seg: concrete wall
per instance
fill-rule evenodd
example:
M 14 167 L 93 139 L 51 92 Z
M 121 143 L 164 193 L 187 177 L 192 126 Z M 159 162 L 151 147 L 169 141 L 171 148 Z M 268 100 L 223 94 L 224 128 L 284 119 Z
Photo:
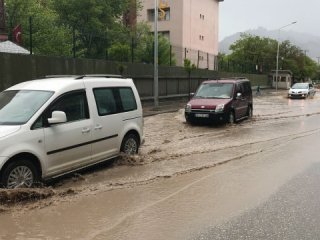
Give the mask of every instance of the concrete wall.
M 80 59 L 75 59 L 56 57 L 33 56 L 27 55 L 12 54 L 0 53 L 0 90 L 3 90 L 17 83 L 24 81 L 40 78 L 49 75 L 61 75 L 65 74 L 69 75 L 94 74 L 120 74 L 119 69 L 119 63 L 111 62 L 102 60 Z M 187 95 L 189 92 L 189 78 L 187 73 L 182 67 L 171 67 L 159 66 L 159 97 L 173 97 Z M 135 84 L 142 98 L 147 99 L 153 96 L 153 65 L 141 64 L 137 63 L 131 64 L 123 64 L 125 68 L 123 75 L 134 79 Z M 191 82 L 190 91 L 194 92 L 202 81 L 209 79 L 217 79 L 220 77 L 246 77 L 252 80 L 252 85 L 269 86 L 267 75 L 250 75 L 223 73 L 219 73 L 215 71 L 197 69 L 192 71 L 191 76 Z
M 254 88 L 259 85 L 260 87 L 265 88 L 271 88 L 271 84 L 272 84 L 271 80 L 270 80 L 268 75 L 256 74 L 243 74 L 235 73 L 223 72 L 219 72 L 219 77 L 222 78 L 241 77 L 245 77 L 251 81 L 251 84 L 253 88 Z

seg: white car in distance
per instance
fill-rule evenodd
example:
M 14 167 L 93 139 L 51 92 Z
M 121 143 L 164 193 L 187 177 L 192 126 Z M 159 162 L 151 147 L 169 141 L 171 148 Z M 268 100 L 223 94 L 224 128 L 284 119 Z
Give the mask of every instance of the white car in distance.
M 288 97 L 291 98 L 306 98 L 311 96 L 311 97 L 315 95 L 316 91 L 313 85 L 314 84 L 308 83 L 296 83 L 289 89 L 288 93 Z

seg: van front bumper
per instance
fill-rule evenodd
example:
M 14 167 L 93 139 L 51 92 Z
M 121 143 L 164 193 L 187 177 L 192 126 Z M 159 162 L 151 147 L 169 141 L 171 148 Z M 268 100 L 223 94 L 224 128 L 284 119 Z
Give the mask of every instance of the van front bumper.
M 228 116 L 225 112 L 216 112 L 198 111 L 193 111 L 189 112 L 185 112 L 185 117 L 187 121 L 206 121 L 213 122 L 217 121 L 218 122 L 222 122 L 227 120 Z

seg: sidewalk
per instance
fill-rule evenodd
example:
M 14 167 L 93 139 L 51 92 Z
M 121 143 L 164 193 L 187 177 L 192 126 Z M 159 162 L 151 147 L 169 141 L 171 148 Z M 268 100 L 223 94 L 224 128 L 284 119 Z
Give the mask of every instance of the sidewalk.
M 149 102 L 151 101 L 146 102 L 142 102 L 143 112 L 143 116 L 146 117 L 155 115 L 163 113 L 174 112 L 179 110 L 180 109 L 184 108 L 188 101 L 188 99 L 184 98 L 180 99 L 170 100 L 163 100 L 159 101 L 159 105 L 158 107 L 154 107 L 154 102 Z

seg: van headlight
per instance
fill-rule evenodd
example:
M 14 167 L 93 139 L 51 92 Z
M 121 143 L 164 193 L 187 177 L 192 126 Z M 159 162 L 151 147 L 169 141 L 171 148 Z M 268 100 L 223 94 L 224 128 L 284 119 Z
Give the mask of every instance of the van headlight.
M 216 112 L 223 112 L 224 110 L 224 104 L 219 104 L 221 105 L 217 105 L 215 111 Z
M 190 113 L 191 111 L 191 104 L 187 104 L 185 107 L 185 112 Z

